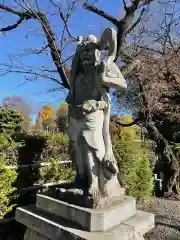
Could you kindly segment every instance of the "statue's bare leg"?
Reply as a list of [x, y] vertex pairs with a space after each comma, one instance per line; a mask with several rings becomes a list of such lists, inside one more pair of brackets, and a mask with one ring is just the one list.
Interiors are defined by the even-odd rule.
[[84, 153], [84, 160], [87, 164], [88, 183], [89, 183], [88, 191], [91, 196], [92, 194], [92, 197], [96, 198], [100, 195], [101, 191], [100, 186], [100, 163], [102, 160], [104, 156], [105, 152], [104, 143], [102, 133], [103, 121], [104, 117], [103, 112], [102, 110], [98, 110], [96, 111], [91, 113], [87, 115], [86, 116], [84, 129], [83, 128], [81, 128], [86, 131], [82, 132], [83, 145]]
[[73, 162], [75, 165], [77, 169], [77, 183], [79, 186], [80, 187], [84, 187], [80, 185], [86, 184], [85, 183], [87, 178], [87, 174], [85, 170], [85, 168], [88, 168], [84, 165], [86, 164], [84, 160], [83, 152], [83, 148], [81, 140], [81, 138], [79, 135], [81, 126], [79, 125], [81, 124], [79, 121], [72, 117], [69, 117], [69, 137], [70, 137], [73, 148], [73, 153], [74, 151], [73, 158]]
[[82, 152], [81, 145], [80, 147], [78, 142], [74, 142], [73, 147], [74, 147], [75, 157], [75, 163], [78, 169], [79, 176], [81, 181], [85, 181], [86, 177], [85, 164], [82, 154]]
[[99, 166], [98, 161], [97, 161], [95, 156], [92, 150], [87, 150], [86, 156], [87, 158], [88, 169], [89, 183], [89, 187], [88, 192], [93, 198], [97, 198], [100, 194], [99, 183]]

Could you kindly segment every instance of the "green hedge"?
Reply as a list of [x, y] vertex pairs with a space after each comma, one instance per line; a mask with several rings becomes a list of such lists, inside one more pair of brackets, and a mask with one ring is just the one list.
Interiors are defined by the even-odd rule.
[[38, 180], [38, 183], [43, 184], [51, 182], [59, 182], [65, 180], [63, 181], [73, 182], [73, 181], [75, 177], [75, 171], [71, 167], [64, 165], [58, 164], [59, 160], [55, 158], [51, 158], [50, 161], [50, 165], [47, 166], [40, 169], [40, 176]]
[[[0, 178], [0, 185], [2, 185], [0, 191], [0, 216], [3, 216], [13, 209], [14, 204], [26, 205], [31, 203], [35, 200], [34, 195], [30, 194], [25, 194], [21, 195], [21, 189], [29, 187], [36, 183], [37, 184], [42, 184], [52, 182], [57, 182], [64, 180], [73, 181], [75, 174], [75, 172], [71, 165], [67, 165], [59, 164], [59, 161], [65, 161], [70, 160], [68, 153], [68, 139], [67, 135], [60, 133], [46, 133], [42, 134], [28, 135], [24, 133], [10, 135], [0, 133], [0, 169], [1, 173]], [[5, 168], [5, 165], [23, 165], [28, 164], [41, 163], [42, 162], [49, 162], [50, 165], [43, 167], [39, 168], [31, 167], [22, 169], [17, 167], [17, 170], [12, 170]], [[15, 201], [11, 199], [15, 199], [14, 194], [19, 197]], [[15, 188], [18, 190], [14, 193]]]
[[18, 155], [16, 148], [16, 147], [21, 145], [14, 143], [10, 136], [6, 135], [0, 134], [0, 218], [3, 218], [7, 213], [11, 212], [14, 206], [15, 205], [11, 202], [14, 197], [15, 199], [15, 192], [16, 188], [14, 187], [16, 179], [17, 179], [17, 173], [15, 170], [11, 170], [5, 167], [11, 162], [11, 158], [16, 159]]
[[5, 133], [12, 134], [14, 132], [18, 132], [22, 131], [23, 117], [17, 111], [10, 108], [8, 108], [0, 107], [0, 133]]
[[43, 162], [49, 161], [49, 158], [56, 158], [63, 161], [68, 160], [70, 160], [70, 157], [68, 153], [69, 143], [69, 139], [67, 135], [62, 133], [55, 133], [47, 132], [45, 133], [41, 133], [41, 135], [39, 135], [45, 139], [45, 145], [43, 149], [41, 157], [41, 161], [45, 161]]
[[19, 170], [17, 182], [17, 188], [24, 188], [32, 185], [35, 183], [39, 183], [43, 184], [44, 183], [57, 181], [64, 180], [71, 180], [74, 175], [74, 170], [69, 165], [57, 164], [61, 161], [69, 161], [70, 157], [68, 153], [68, 138], [66, 134], [60, 133], [38, 133], [40, 134], [28, 135], [19, 135], [13, 138], [17, 141], [23, 141], [24, 145], [19, 150], [19, 158], [18, 162], [22, 165], [27, 164], [32, 164], [44, 162], [48, 162], [51, 164], [48, 166], [39, 168], [39, 169], [31, 167], [29, 168]]
[[[32, 203], [35, 201], [35, 194], [22, 192], [22, 188], [27, 188], [36, 183], [41, 184], [49, 182], [58, 182], [61, 180], [66, 180], [73, 181], [75, 173], [72, 167], [66, 165], [58, 164], [59, 161], [71, 160], [68, 153], [68, 139], [67, 135], [60, 133], [50, 133], [28, 134], [22, 130], [23, 118], [16, 110], [0, 107], [0, 178], [0, 217], [3, 217], [13, 209], [14, 204], [20, 205], [24, 205]], [[50, 165], [45, 167], [39, 168], [31, 167], [22, 169], [18, 167], [15, 171], [5, 167], [6, 166], [14, 166], [40, 163], [43, 162], [50, 162]]]
[[23, 142], [16, 142], [12, 139], [11, 135], [7, 134], [0, 133], [0, 154], [3, 155], [4, 160], [4, 164], [7, 165], [17, 165], [18, 163], [19, 154], [18, 149], [19, 149], [23, 146]]
[[8, 213], [12, 211], [15, 204], [13, 204], [11, 203], [12, 199], [16, 198], [15, 192], [16, 188], [14, 187], [13, 187], [15, 180], [16, 182], [17, 175], [16, 171], [5, 168], [4, 164], [2, 164], [3, 159], [4, 160], [0, 155], [0, 218], [2, 218]]
[[46, 139], [46, 143], [41, 156], [40, 160], [43, 162], [50, 162], [50, 165], [42, 168], [40, 170], [40, 174], [39, 183], [55, 182], [63, 180], [73, 181], [75, 176], [75, 170], [70, 167], [66, 165], [62, 164], [58, 164], [59, 161], [71, 161], [70, 157], [68, 153], [69, 145], [69, 139], [67, 135], [62, 133], [44, 133], [40, 135], [42, 136]]
[[150, 166], [150, 156], [148, 150], [148, 148], [144, 145], [140, 143], [134, 141], [125, 137], [122, 138], [118, 140], [117, 140], [115, 144], [114, 145], [115, 157], [116, 157], [119, 169], [119, 177], [122, 183], [126, 189], [126, 194], [129, 195], [133, 196], [138, 198], [143, 197], [151, 196], [154, 187], [153, 183], [152, 170]]

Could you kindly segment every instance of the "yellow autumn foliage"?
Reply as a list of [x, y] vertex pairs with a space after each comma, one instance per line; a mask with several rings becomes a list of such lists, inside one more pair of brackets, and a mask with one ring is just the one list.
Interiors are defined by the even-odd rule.
[[57, 109], [56, 114], [56, 121], [58, 128], [60, 132], [66, 133], [68, 124], [68, 105], [64, 100], [62, 103], [61, 101], [60, 107]]
[[57, 109], [56, 114], [57, 117], [63, 116], [67, 116], [68, 112], [68, 105], [64, 100], [62, 103], [61, 101], [60, 107]]
[[[135, 139], [137, 135], [137, 126], [135, 125], [128, 127], [121, 127], [121, 132], [122, 136], [127, 136], [131, 139]], [[123, 123], [129, 123], [133, 122], [133, 119], [131, 115], [127, 115], [123, 117], [122, 120]]]
[[[123, 127], [112, 122], [111, 121], [110, 127], [110, 131], [111, 135], [115, 137], [118, 136], [118, 138], [124, 137], [130, 139], [135, 139], [137, 138], [137, 134], [138, 130], [137, 126], [135, 125], [128, 127]], [[131, 115], [126, 115], [122, 117], [121, 120], [122, 123], [129, 123], [133, 122], [133, 119]]]
[[44, 106], [43, 107], [41, 111], [42, 116], [44, 121], [48, 120], [53, 118], [54, 114], [54, 109], [52, 105], [48, 104]]

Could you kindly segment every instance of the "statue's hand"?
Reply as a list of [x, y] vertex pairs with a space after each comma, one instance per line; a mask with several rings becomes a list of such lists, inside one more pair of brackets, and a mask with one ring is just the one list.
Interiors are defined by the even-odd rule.
[[110, 150], [106, 151], [103, 161], [104, 166], [110, 173], [114, 175], [115, 174], [117, 173], [117, 169], [116, 167], [114, 153], [113, 155], [112, 149], [108, 149]]
[[104, 158], [105, 162], [107, 160], [113, 162], [115, 161], [114, 155], [111, 149], [108, 149], [105, 154]]
[[105, 62], [101, 62], [97, 67], [97, 73], [100, 74], [104, 73], [105, 72], [106, 66], [104, 63]]

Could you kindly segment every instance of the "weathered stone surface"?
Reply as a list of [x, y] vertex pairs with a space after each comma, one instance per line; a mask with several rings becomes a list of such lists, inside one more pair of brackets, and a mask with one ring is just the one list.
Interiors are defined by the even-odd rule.
[[69, 204], [65, 202], [52, 198], [48, 196], [38, 194], [37, 197], [36, 206], [37, 208], [56, 215], [61, 217], [67, 220], [67, 221], [71, 221], [79, 225], [84, 229], [88, 231], [105, 231], [114, 227], [134, 216], [136, 212], [136, 202], [134, 198], [126, 196], [124, 200], [120, 203], [112, 205], [110, 208], [104, 209], [93, 209], [85, 208], [74, 205]]
[[[151, 214], [143, 213], [138, 210], [137, 214], [133, 217], [131, 222], [127, 221], [112, 229], [108, 231], [104, 232], [89, 232], [82, 230], [76, 228], [78, 227], [74, 225], [67, 222], [62, 219], [53, 217], [52, 216], [48, 216], [44, 213], [37, 212], [36, 208], [33, 206], [29, 207], [17, 208], [16, 215], [16, 220], [22, 223], [34, 232], [38, 232], [40, 235], [33, 233], [29, 233], [29, 237], [30, 236], [40, 237], [36, 239], [27, 238], [24, 240], [46, 240], [46, 238], [51, 240], [69, 240], [74, 239], [78, 237], [78, 239], [90, 240], [94, 239], [103, 240], [136, 240], [143, 239], [142, 235], [146, 229], [150, 230], [150, 226], [153, 227], [153, 218]], [[143, 233], [137, 231], [141, 231], [140, 224], [143, 222]], [[145, 225], [149, 227], [144, 227]], [[45, 237], [44, 239], [41, 237]]]
[[83, 207], [97, 209], [103, 209], [111, 207], [111, 205], [121, 203], [124, 199], [124, 195], [125, 191], [124, 188], [120, 188], [119, 185], [116, 189], [112, 188], [114, 187], [114, 181], [112, 185], [110, 180], [108, 184], [108, 192], [107, 196], [97, 196], [97, 198], [94, 198], [91, 196], [86, 195], [84, 190], [75, 188], [70, 189], [58, 188], [51, 194], [46, 193], [48, 195], [55, 198], [68, 203], [71, 204]]
[[113, 232], [101, 234], [102, 233], [91, 233], [79, 232], [79, 235], [76, 235], [72, 232], [65, 231], [57, 238], [50, 239], [46, 237], [41, 234], [38, 234], [34, 231], [28, 228], [27, 229], [27, 234], [24, 239], [25, 240], [76, 240], [74, 239], [83, 240], [93, 240], [91, 239], [98, 240], [140, 240], [144, 240], [144, 238], [134, 238], [134, 234], [132, 229], [128, 229], [127, 227], [123, 226], [121, 228], [116, 231], [115, 229], [114, 232]]
[[154, 227], [155, 219], [155, 218], [154, 214], [149, 213], [141, 211], [137, 210], [139, 211], [136, 211], [136, 215], [125, 222], [124, 224], [129, 226], [133, 227], [135, 232], [138, 233], [144, 234], [149, 231]]
[[27, 228], [24, 236], [24, 240], [49, 240], [49, 239], [41, 234], [39, 234], [39, 233], [34, 231], [29, 228]]

